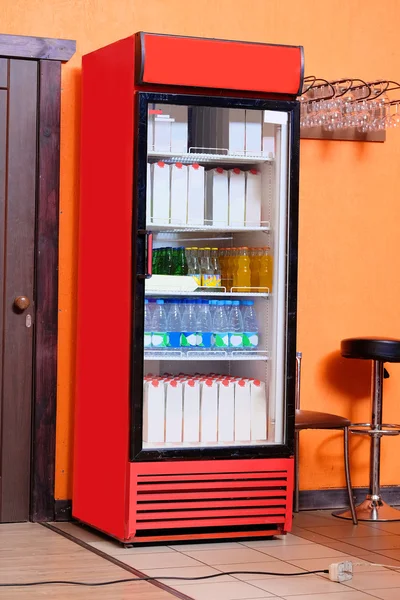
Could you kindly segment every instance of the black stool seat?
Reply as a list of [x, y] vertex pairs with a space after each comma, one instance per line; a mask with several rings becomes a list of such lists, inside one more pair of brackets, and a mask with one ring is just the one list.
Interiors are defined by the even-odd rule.
[[352, 338], [341, 340], [341, 355], [346, 358], [361, 359], [376, 360], [384, 362], [400, 362], [400, 340], [392, 338], [364, 337], [360, 338]]

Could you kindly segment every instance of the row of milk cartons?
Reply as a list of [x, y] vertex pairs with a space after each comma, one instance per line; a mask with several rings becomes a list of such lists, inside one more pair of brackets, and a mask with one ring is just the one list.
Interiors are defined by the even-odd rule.
[[269, 111], [237, 109], [213, 107], [189, 107], [181, 105], [150, 104], [148, 111], [148, 149], [157, 153], [170, 152], [179, 154], [187, 153], [189, 144], [196, 153], [222, 153], [259, 156], [273, 158], [275, 150], [274, 125], [267, 122]]
[[180, 163], [169, 164], [160, 161], [153, 164], [147, 164], [147, 187], [146, 206], [147, 222], [157, 225], [169, 224], [174, 225], [211, 225], [221, 227], [258, 227], [261, 223], [262, 176], [260, 171], [256, 169], [245, 171], [238, 168], [227, 170], [219, 167], [205, 171], [203, 166], [196, 164], [184, 165]]
[[143, 440], [148, 443], [222, 443], [265, 441], [267, 436], [267, 408], [265, 384], [258, 380], [213, 374], [192, 376], [182, 374], [178, 376], [145, 376], [144, 381], [143, 426]]

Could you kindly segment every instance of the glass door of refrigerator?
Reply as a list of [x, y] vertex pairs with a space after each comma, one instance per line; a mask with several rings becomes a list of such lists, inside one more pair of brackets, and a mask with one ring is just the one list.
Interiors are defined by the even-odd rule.
[[153, 252], [152, 277], [145, 280], [144, 335], [143, 450], [271, 446], [285, 443], [285, 416], [288, 188], [290, 111], [164, 103], [147, 103], [146, 230], [153, 232]]

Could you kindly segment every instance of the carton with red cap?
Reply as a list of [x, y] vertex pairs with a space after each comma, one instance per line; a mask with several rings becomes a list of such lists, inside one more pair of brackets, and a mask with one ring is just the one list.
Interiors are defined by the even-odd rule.
[[165, 441], [168, 443], [178, 443], [182, 442], [183, 418], [183, 387], [182, 382], [172, 379], [165, 384], [166, 398], [165, 421]]
[[248, 380], [244, 379], [235, 382], [234, 389], [234, 402], [235, 424], [235, 441], [240, 441], [244, 442], [250, 440], [250, 384]]
[[217, 439], [218, 401], [218, 383], [215, 378], [209, 377], [202, 381], [201, 386], [201, 397], [200, 432], [200, 440], [205, 443], [210, 442], [216, 443]]
[[245, 213], [245, 172], [237, 168], [229, 170], [229, 226], [234, 227], [244, 227]]
[[200, 438], [200, 384], [198, 380], [192, 378], [185, 381], [183, 385], [183, 442], [198, 442]]
[[204, 225], [205, 209], [205, 178], [204, 167], [196, 163], [188, 165], [188, 173], [187, 204], [187, 225]]
[[150, 443], [161, 443], [165, 441], [164, 435], [165, 419], [165, 383], [156, 378], [152, 378], [144, 382], [143, 411], [143, 441]]
[[170, 176], [170, 181], [171, 185], [170, 190], [170, 221], [172, 225], [184, 225], [186, 221], [185, 214], [187, 198], [188, 176], [187, 166], [179, 162], [170, 166], [171, 171]]
[[158, 161], [153, 166], [153, 183], [152, 206], [153, 223], [161, 225], [164, 224], [169, 224], [170, 214], [170, 166], [162, 161]]
[[211, 224], [215, 226], [226, 227], [228, 226], [229, 207], [228, 190], [228, 171], [223, 169], [222, 167], [217, 167], [217, 168], [206, 171], [206, 224]]
[[245, 226], [250, 227], [256, 227], [261, 225], [261, 208], [262, 180], [262, 176], [260, 171], [256, 169], [252, 169], [246, 172], [246, 182], [245, 205]]

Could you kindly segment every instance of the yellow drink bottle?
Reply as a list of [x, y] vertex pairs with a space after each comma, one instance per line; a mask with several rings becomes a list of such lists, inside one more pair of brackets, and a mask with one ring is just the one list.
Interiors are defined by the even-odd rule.
[[262, 253], [260, 259], [259, 282], [260, 287], [263, 288], [262, 291], [267, 291], [272, 292], [272, 257], [269, 253], [270, 249], [269, 247], [262, 248]]
[[259, 281], [258, 264], [257, 266], [258, 260], [258, 249], [256, 248], [249, 248], [250, 259], [251, 281], [251, 287], [256, 289], [259, 285]]
[[237, 258], [237, 286], [239, 292], [249, 292], [251, 287], [251, 273], [249, 252], [247, 247], [243, 247], [237, 250], [239, 250]]

